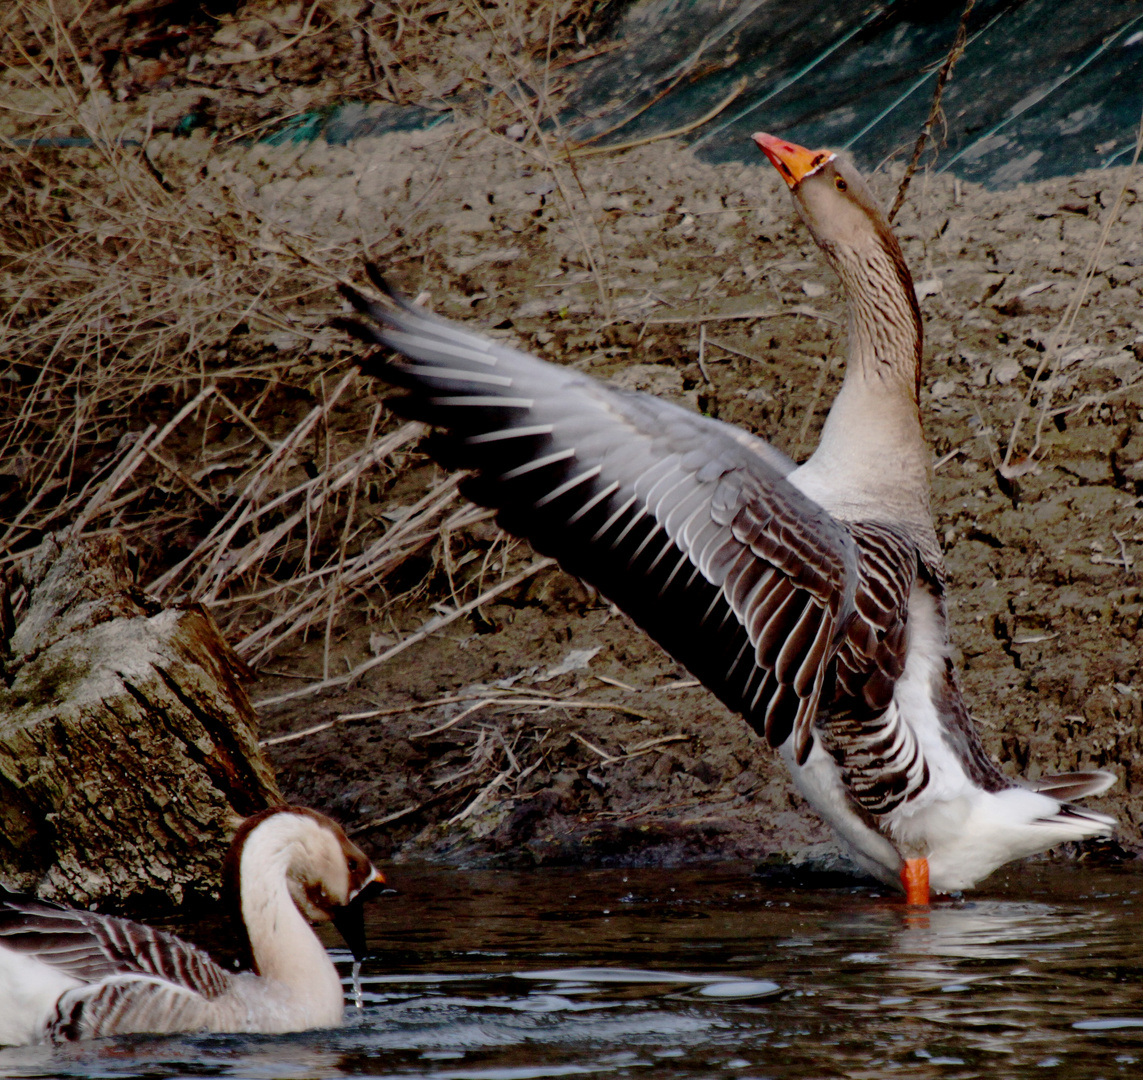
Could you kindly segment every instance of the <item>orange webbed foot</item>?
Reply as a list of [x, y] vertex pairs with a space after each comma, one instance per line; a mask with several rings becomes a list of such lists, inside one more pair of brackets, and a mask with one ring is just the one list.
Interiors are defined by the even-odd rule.
[[901, 880], [905, 890], [907, 905], [926, 905], [930, 902], [929, 879], [929, 870], [927, 858], [905, 859], [901, 874]]

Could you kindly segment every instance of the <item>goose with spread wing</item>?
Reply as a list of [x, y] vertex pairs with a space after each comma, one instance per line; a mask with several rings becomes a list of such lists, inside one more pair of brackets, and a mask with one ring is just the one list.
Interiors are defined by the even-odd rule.
[[409, 304], [370, 267], [376, 299], [344, 285], [341, 291], [366, 321], [339, 320], [351, 333], [401, 354], [365, 358], [362, 369], [408, 391], [393, 403], [400, 412], [444, 429], [443, 462], [475, 471], [463, 489], [472, 500], [497, 509], [500, 523], [599, 589], [781, 752], [799, 790], [844, 840], [861, 866], [917, 903], [927, 902], [930, 887], [945, 893], [970, 887], [1004, 863], [1067, 841], [1111, 833], [1114, 820], [1069, 801], [1104, 791], [1115, 777], [1098, 771], [1049, 776], [1034, 784], [1012, 782], [988, 757], [964, 702], [950, 655], [943, 562], [930, 511], [930, 456], [919, 414], [922, 325], [913, 284], [899, 245], [861, 175], [829, 151], [812, 151], [761, 133], [753, 138], [782, 175], [805, 224], [842, 283], [848, 306], [848, 358], [845, 376], [814, 453], [800, 466], [758, 437], [654, 397], [610, 387], [583, 374], [538, 360]]
[[235, 973], [221, 968], [207, 953], [173, 935], [133, 921], [65, 907], [0, 888], [0, 1045], [21, 1045], [133, 1033], [218, 1032], [282, 1033], [342, 1025], [345, 1002], [339, 975], [309, 922], [333, 920], [358, 960], [365, 955], [363, 904], [385, 879], [331, 818], [301, 807], [274, 807], [247, 818], [236, 832], [224, 868], [227, 889], [237, 901], [255, 970]]

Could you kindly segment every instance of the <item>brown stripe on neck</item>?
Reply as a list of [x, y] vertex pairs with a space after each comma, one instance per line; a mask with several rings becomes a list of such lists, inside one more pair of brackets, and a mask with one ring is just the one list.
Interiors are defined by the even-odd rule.
[[883, 247], [889, 256], [893, 269], [906, 297], [913, 320], [915, 333], [914, 354], [914, 367], [915, 371], [914, 390], [916, 404], [920, 405], [921, 371], [923, 347], [923, 324], [914, 283], [906, 262], [899, 242], [881, 213], [872, 213], [867, 208], [866, 212]]

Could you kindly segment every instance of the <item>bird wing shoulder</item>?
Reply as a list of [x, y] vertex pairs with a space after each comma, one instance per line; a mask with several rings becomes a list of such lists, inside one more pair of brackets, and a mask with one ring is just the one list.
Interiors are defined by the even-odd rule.
[[[858, 548], [858, 583], [854, 615], [838, 653], [835, 692], [823, 711], [824, 741], [841, 766], [852, 794], [871, 814], [885, 814], [929, 789], [932, 777], [941, 777], [938, 788], [945, 790], [967, 784], [992, 792], [1011, 786], [985, 752], [964, 700], [949, 652], [943, 566], [935, 542], [899, 526], [876, 522], [861, 522], [850, 525]], [[913, 688], [903, 693], [898, 685], [912, 663], [911, 650], [918, 650]]]

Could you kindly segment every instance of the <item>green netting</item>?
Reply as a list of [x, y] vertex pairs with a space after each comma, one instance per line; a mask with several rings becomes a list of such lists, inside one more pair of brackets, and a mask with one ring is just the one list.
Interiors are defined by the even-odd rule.
[[[946, 55], [964, 7], [963, 1], [838, 4], [832, 0], [752, 0], [731, 6], [716, 0], [643, 0], [630, 8], [618, 32], [626, 45], [583, 73], [575, 95], [577, 137], [600, 136], [600, 143], [624, 141], [683, 127], [711, 110], [745, 80], [741, 94], [715, 118], [687, 136], [701, 155], [713, 161], [754, 157], [750, 133], [766, 129], [807, 145], [846, 146], [869, 168], [895, 152], [908, 154], [929, 110], [937, 70]], [[936, 166], [996, 186], [1130, 161], [1143, 107], [1143, 6], [1136, 0], [980, 0], [970, 16], [968, 46], [943, 97], [948, 139]]]

